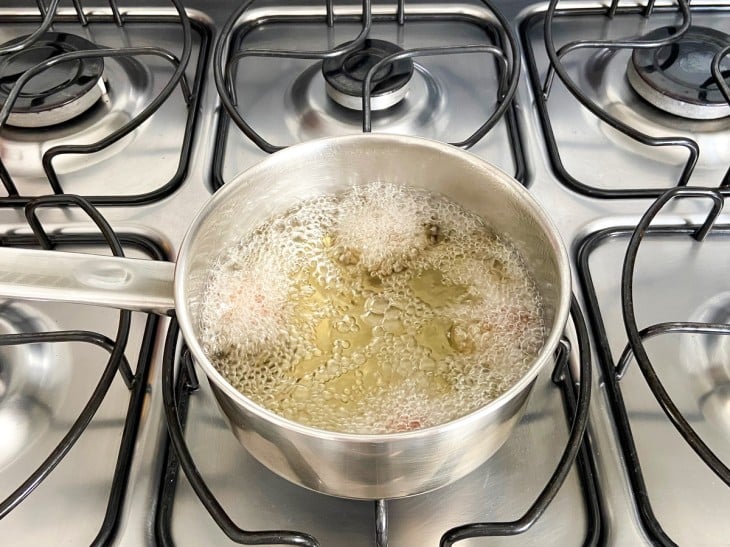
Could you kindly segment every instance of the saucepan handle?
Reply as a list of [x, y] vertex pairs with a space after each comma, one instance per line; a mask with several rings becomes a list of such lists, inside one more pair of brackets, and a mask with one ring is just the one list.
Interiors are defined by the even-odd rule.
[[174, 309], [174, 263], [169, 262], [53, 251], [34, 250], [0, 247], [0, 297], [82, 303], [136, 311], [149, 312], [165, 315]]

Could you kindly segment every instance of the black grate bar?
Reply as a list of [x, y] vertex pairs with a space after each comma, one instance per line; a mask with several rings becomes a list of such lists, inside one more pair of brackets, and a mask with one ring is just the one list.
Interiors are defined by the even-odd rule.
[[396, 21], [401, 26], [405, 24], [405, 0], [398, 0], [397, 3]]
[[52, 26], [54, 16], [60, 0], [51, 0], [47, 11], [41, 1], [38, 1], [38, 5], [42, 20], [40, 26], [31, 34], [24, 39], [12, 45], [0, 47], [0, 55], [2, 55], [17, 52], [32, 44]]
[[[535, 501], [523, 516], [510, 522], [474, 523], [452, 528], [443, 535], [440, 542], [440, 547], [451, 547], [455, 542], [475, 537], [512, 536], [521, 534], [529, 530], [540, 517], [557, 494], [574, 463], [583, 444], [583, 439], [588, 419], [591, 384], [591, 360], [587, 329], [579, 306], [574, 295], [571, 301], [571, 312], [579, 344], [580, 378], [578, 382], [578, 399], [567, 443], [556, 469]], [[563, 339], [558, 348], [556, 358], [557, 362], [552, 381], [558, 383], [565, 380], [570, 344]]]
[[[174, 501], [178, 480], [180, 463], [174, 448], [169, 442], [170, 436], [168, 435], [164, 451], [164, 458], [165, 466], [163, 470], [157, 503], [157, 508], [155, 520], [155, 530], [158, 543], [163, 547], [174, 547], [175, 543], [172, 535], [171, 526]], [[193, 391], [197, 390], [197, 378], [195, 387], [191, 386], [190, 373], [195, 370], [189, 352], [183, 352], [180, 359], [182, 366], [175, 380], [174, 390], [176, 395], [175, 399], [180, 429], [184, 430], [186, 426], [190, 395]]]
[[649, 18], [653, 13], [655, 5], [655, 0], [648, 0], [644, 11], [644, 17]]
[[[671, 35], [662, 39], [648, 40], [639, 35], [633, 37], [617, 40], [578, 40], [566, 44], [555, 52], [553, 44], [552, 35], [546, 31], [546, 46], [548, 39], [555, 54], [551, 56], [551, 64], [548, 69], [542, 93], [548, 98], [556, 70], [562, 63], [562, 58], [569, 53], [580, 49], [591, 48], [622, 49], [652, 49], [672, 44], [681, 38], [691, 26], [691, 17], [689, 5], [687, 0], [676, 0], [682, 16], [682, 22], [679, 28]], [[558, 0], [553, 0], [548, 11], [550, 28], [552, 28], [552, 19]], [[616, 0], [609, 11], [609, 17], [615, 16], [615, 7], [619, 6]]]
[[409, 59], [422, 56], [435, 56], [455, 54], [478, 53], [485, 53], [493, 55], [498, 62], [499, 86], [497, 108], [487, 121], [465, 140], [451, 144], [458, 147], [469, 148], [481, 139], [501, 118], [509, 104], [507, 97], [507, 90], [508, 86], [507, 77], [509, 62], [502, 50], [495, 46], [477, 45], [457, 46], [415, 49], [399, 52], [386, 57], [369, 69], [363, 82], [363, 132], [367, 133], [371, 131], [371, 123], [372, 113], [371, 104], [372, 78], [383, 67], [398, 60]]
[[117, 0], [109, 0], [109, 5], [113, 14], [114, 19], [118, 27], [122, 27], [124, 24], [123, 18], [121, 14], [117, 4]]
[[[363, 0], [363, 4], [362, 8], [363, 12], [362, 27], [360, 32], [354, 40], [346, 45], [341, 46], [331, 49], [319, 51], [307, 50], [298, 50], [254, 49], [241, 51], [236, 53], [231, 56], [227, 64], [226, 74], [230, 75], [230, 67], [244, 57], [251, 56], [277, 58], [307, 59], [318, 60], [322, 60], [335, 57], [354, 51], [363, 43], [370, 31], [372, 22], [371, 0]], [[236, 16], [228, 20], [235, 22]], [[233, 94], [233, 88], [228, 89]], [[251, 4], [255, 0], [251, 0], [248, 4]], [[244, 5], [244, 8], [248, 8], [248, 5]], [[222, 57], [220, 66], [222, 66]]]
[[633, 227], [620, 230], [608, 229], [595, 233], [583, 241], [578, 248], [577, 261], [579, 265], [578, 271], [585, 293], [589, 318], [596, 342], [598, 360], [603, 370], [604, 383], [613, 414], [621, 449], [627, 462], [626, 468], [637, 505], [640, 518], [654, 543], [664, 546], [671, 546], [675, 545], [665, 533], [658, 522], [651, 506], [649, 495], [643, 475], [632, 431], [620, 387], [615, 373], [616, 368], [612, 361], [612, 354], [603, 323], [589, 265], [590, 255], [604, 240], [633, 232]]
[[[176, 68], [176, 75], [180, 70], [181, 64], [177, 57], [164, 49], [153, 47], [140, 47], [136, 48], [97, 49], [85, 51], [75, 51], [59, 55], [46, 60], [30, 68], [19, 77], [11, 90], [6, 101], [0, 111], [0, 128], [6, 123], [12, 109], [23, 88], [30, 79], [47, 69], [59, 64], [73, 60], [106, 57], [123, 57], [145, 55], [152, 55], [160, 57], [170, 62]], [[179, 80], [186, 103], [190, 104], [191, 96], [190, 87], [183, 72]], [[144, 115], [147, 111], [143, 111], [140, 116]]]
[[[115, 342], [107, 337], [95, 332], [80, 330], [66, 330], [49, 332], [8, 334], [0, 336], [0, 346], [8, 346], [38, 343], [83, 342], [98, 346], [112, 353]], [[119, 371], [128, 389], [133, 389], [135, 380], [135, 376], [125, 355], [122, 355], [119, 364]]]
[[183, 366], [185, 367], [187, 375], [187, 379], [186, 388], [189, 392], [193, 392], [199, 389], [200, 385], [195, 368], [194, 364], [189, 352], [184, 354], [185, 359], [182, 359]]
[[[666, 322], [653, 325], [643, 329], [638, 333], [642, 342], [659, 335], [685, 333], [726, 335], [730, 335], [730, 325], [724, 324], [719, 324], [695, 322]], [[619, 380], [622, 380], [626, 373], [633, 357], [633, 352], [630, 344], [627, 344], [624, 349], [620, 357], [616, 366], [616, 375]]]
[[730, 44], [715, 55], [711, 64], [711, 70], [714, 78], [726, 101], [730, 104], [730, 88], [726, 80], [729, 74], [723, 74], [720, 67], [721, 60], [730, 54]]
[[[98, 228], [107, 244], [116, 256], [124, 256], [123, 249], [119, 240], [111, 226], [96, 208], [83, 198], [75, 195], [65, 195], [61, 196], [53, 195], [38, 198], [28, 204], [25, 208], [26, 219], [40, 246], [47, 250], [53, 250], [55, 245], [40, 221], [37, 214], [38, 208], [76, 206], [82, 209]], [[118, 366], [128, 388], [132, 388], [134, 377], [127, 359], [123, 356]], [[103, 336], [100, 345], [110, 350], [114, 342]]]
[[47, 11], [44, 3], [43, 0], [36, 0], [36, 5], [38, 8], [41, 15], [41, 16], [45, 18], [48, 13], [48, 11]]
[[[593, 451], [590, 440], [589, 435], [584, 434], [580, 450], [576, 459], [578, 476], [584, 495], [587, 523], [583, 547], [596, 547], [602, 544], [602, 511], [601, 502], [598, 490], [597, 472], [593, 458]], [[553, 374], [553, 382], [560, 386], [566, 413], [566, 417], [576, 416], [580, 404], [578, 382], [573, 378], [572, 373], [567, 361], [570, 350], [570, 342], [564, 338], [559, 348], [565, 353], [564, 357], [558, 355], [556, 359], [557, 364]], [[562, 357], [564, 365], [559, 364]]]
[[[588, 305], [587, 310], [597, 349], [598, 361], [603, 371], [604, 386], [611, 409], [622, 457], [626, 462], [625, 467], [640, 520], [652, 543], [664, 546], [677, 546], [665, 532], [653, 511], [649, 492], [643, 476], [642, 466], [634, 439], [628, 411], [626, 407], [617, 374], [617, 365], [614, 360], [601, 312], [590, 268], [590, 256], [603, 243], [614, 238], [628, 238], [635, 232], [635, 226], [604, 229], [590, 235], [579, 244], [576, 260], [578, 265], [578, 271]], [[687, 226], [651, 226], [647, 228], [647, 235], [654, 237], [664, 237], [680, 235], [695, 236], [701, 226], [689, 225]], [[730, 226], [723, 225], [722, 227], [715, 227], [713, 233], [718, 233], [725, 237], [730, 236]]]
[[83, 26], [88, 26], [88, 20], [81, 4], [81, 0], [72, 0], [73, 5], [78, 17], [79, 23]]
[[194, 491], [210, 515], [227, 537], [236, 543], [248, 545], [277, 544], [315, 547], [319, 545], [317, 540], [305, 533], [289, 531], [246, 531], [240, 528], [233, 522], [205, 483], [186, 446], [175, 394], [174, 369], [179, 330], [177, 319], [173, 317], [166, 338], [162, 370], [162, 382], [163, 402], [169, 436], [175, 451], [177, 459]]
[[335, 22], [334, 9], [334, 0], [326, 0], [325, 5], [326, 3], [326, 23], [328, 27], [333, 27]]
[[[159, 319], [153, 315], [148, 315], [146, 324], [144, 337], [138, 361], [135, 387], [130, 399], [128, 409], [109, 496], [107, 508], [102, 525], [97, 535], [90, 545], [94, 547], [109, 546], [116, 531], [123, 501], [126, 493], [131, 465], [141, 417], [148, 391], [146, 383], [151, 365], [155, 338], [157, 335]], [[157, 259], [164, 258], [160, 252]]]
[[184, 75], [184, 65], [172, 54], [159, 48], [149, 47], [139, 48], [103, 49], [87, 51], [70, 52], [56, 56], [36, 65], [22, 74], [12, 88], [5, 103], [0, 111], [0, 129], [5, 124], [16, 101], [26, 83], [36, 75], [57, 64], [77, 59], [107, 57], [126, 57], [142, 55], [154, 55], [169, 61], [175, 66], [175, 72], [165, 87], [155, 99], [141, 112], [126, 124], [99, 141], [88, 145], [67, 145], [53, 147], [45, 152], [42, 159], [42, 163], [52, 189], [57, 194], [63, 193], [58, 177], [52, 165], [53, 158], [62, 154], [85, 154], [97, 152], [116, 142], [133, 131], [148, 119], [168, 97], [179, 81], [187, 104], [192, 100], [189, 86]]
[[[603, 188], [577, 179], [569, 173], [561, 158], [560, 151], [552, 128], [548, 106], [548, 98], [545, 93], [544, 79], [538, 70], [535, 49], [530, 32], [535, 24], [545, 25], [548, 12], [536, 14], [527, 18], [520, 28], [527, 53], [527, 64], [530, 75], [530, 80], [535, 96], [535, 101], [552, 166], [562, 183], [578, 193], [595, 198], [607, 199], [648, 198], [657, 199], [667, 188]], [[567, 20], [575, 19], [574, 24], [578, 25], [583, 16], [608, 16], [608, 7], [603, 8], [590, 8], [568, 9], [556, 12], [550, 10], [550, 21], [559, 17]], [[679, 186], [687, 185], [694, 168], [695, 146], [692, 142], [679, 141], [674, 145], [688, 148], [688, 158], [674, 185]], [[618, 14], [629, 16], [648, 16], [652, 13], [677, 13], [677, 7], [664, 6], [656, 8], [652, 6], [652, 11], [636, 6], [618, 8]], [[607, 122], [621, 132], [611, 116], [591, 102], [586, 108], [601, 120], [605, 122], [607, 117], [612, 119]], [[719, 186], [723, 195], [730, 195], [730, 168]], [[580, 101], [582, 95], [576, 96], [576, 84], [569, 80], [565, 82], [567, 90]], [[554, 67], [551, 59], [548, 70], [555, 70], [560, 77], [559, 71], [565, 72], [562, 64]], [[693, 7], [691, 11], [713, 12], [712, 7]], [[549, 41], [545, 39], [545, 47], [548, 54], [551, 47]], [[636, 138], [631, 132], [626, 134], [631, 138]], [[667, 142], [664, 146], [672, 146], [671, 142]], [[555, 53], [554, 44], [551, 50]]]
[[[231, 74], [236, 64], [245, 57], [285, 58], [320, 60], [333, 57], [356, 50], [364, 41], [369, 34], [372, 22], [371, 0], [362, 0], [362, 29], [356, 38], [348, 44], [327, 51], [310, 51], [259, 49], [244, 50], [231, 55], [224, 68], [223, 56], [225, 44], [229, 42], [230, 36], [236, 22], [255, 0], [250, 0], [242, 4], [234, 13], [225, 24], [217, 41], [214, 53], [214, 79], [222, 103], [227, 113], [240, 130], [260, 148], [269, 154], [286, 147], [273, 145], [261, 137], [243, 118], [237, 110], [238, 99]], [[325, 17], [329, 23], [329, 12]]]
[[623, 316], [629, 343], [638, 365], [649, 387], [666, 415], [680, 434], [697, 454], [707, 465], [725, 484], [730, 485], [730, 470], [702, 440], [676, 406], [667, 392], [655, 371], [643, 344], [636, 321], [633, 298], [633, 278], [638, 250], [651, 222], [666, 203], [678, 197], [706, 198], [712, 200], [713, 206], [706, 220], [691, 236], [700, 242], [705, 238], [712, 227], [723, 206], [723, 197], [717, 190], [706, 188], [689, 189], [685, 188], [674, 188], [667, 191], [650, 206], [642, 217], [630, 239], [623, 264], [621, 286], [621, 300]]
[[9, 197], [16, 197], [20, 195], [11, 177], [1, 159], [0, 160], [0, 178], [6, 190]]
[[607, 16], [611, 19], [615, 17], [619, 4], [619, 0], [612, 0], [609, 8], [607, 12]]
[[37, 212], [38, 208], [76, 206], [84, 211], [99, 229], [115, 256], [124, 256], [123, 248], [117, 236], [106, 219], [86, 200], [80, 196], [70, 194], [61, 196], [43, 196], [29, 203], [25, 209], [25, 215], [28, 223], [43, 249], [52, 250], [55, 246], [38, 218]]
[[[0, 336], [0, 346], [36, 343], [85, 343], [104, 348], [110, 355], [100, 379], [89, 400], [81, 413], [55, 448], [27, 480], [0, 503], [0, 520], [26, 499], [66, 455], [86, 429], [96, 414], [118, 370], [131, 394], [110, 486], [104, 518], [92, 545], [109, 545], [117, 531], [122, 504], [126, 491], [141, 416], [147, 393], [147, 382], [158, 322], [156, 317], [148, 315], [135, 373], [124, 355], [131, 321], [131, 313], [121, 311], [116, 340], [112, 340], [101, 334], [83, 330], [71, 330], [4, 335]], [[33, 246], [37, 244], [50, 250], [61, 244], [87, 245], [107, 244], [116, 256], [124, 255], [120, 242], [138, 248], [157, 260], [165, 259], [164, 252], [151, 241], [135, 234], [114, 235], [108, 224], [86, 200], [77, 196], [49, 196], [32, 201], [26, 208], [26, 218], [32, 226], [33, 234], [12, 234], [0, 237], [0, 246]], [[48, 235], [39, 222], [36, 211], [40, 207], [62, 207], [71, 205], [81, 207], [93, 220], [103, 234]]]

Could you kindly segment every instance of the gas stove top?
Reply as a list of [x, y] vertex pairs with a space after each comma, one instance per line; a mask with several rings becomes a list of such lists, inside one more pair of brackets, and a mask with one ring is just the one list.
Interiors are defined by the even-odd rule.
[[[545, 545], [726, 544], [730, 529], [724, 510], [730, 503], [727, 468], [730, 464], [730, 285], [725, 281], [730, 249], [730, 212], [720, 210], [711, 229], [703, 230], [713, 203], [720, 205], [730, 186], [730, 118], [723, 111], [730, 98], [710, 69], [730, 83], [730, 4], [670, 2], [652, 8], [584, 2], [475, 2], [336, 3], [226, 2], [169, 2], [45, 3], [42, 14], [34, 2], [17, 0], [0, 7], [0, 103], [18, 102], [0, 111], [0, 245], [125, 255], [152, 260], [173, 260], [191, 217], [214, 191], [278, 148], [320, 137], [372, 131], [415, 135], [453, 143], [495, 164], [525, 185], [553, 218], [571, 254], [576, 302], [553, 372], [539, 377], [525, 414], [507, 443], [484, 466], [446, 488], [407, 499], [369, 502], [338, 499], [307, 491], [272, 474], [242, 448], [223, 420], [203, 374], [194, 367], [173, 319], [82, 305], [14, 299], [0, 302], [0, 495], [0, 532], [14, 545], [64, 544], [165, 545], [295, 544], [306, 545]], [[370, 69], [387, 55], [402, 55], [396, 68], [376, 68], [369, 102], [357, 94]], [[668, 200], [641, 239], [633, 233], [657, 198]], [[628, 248], [639, 248], [633, 273], [624, 261]], [[32, 52], [18, 46], [38, 32]], [[351, 44], [367, 37], [369, 52]], [[664, 410], [688, 427], [675, 428]], [[56, 13], [51, 25], [43, 25], [45, 12]]]

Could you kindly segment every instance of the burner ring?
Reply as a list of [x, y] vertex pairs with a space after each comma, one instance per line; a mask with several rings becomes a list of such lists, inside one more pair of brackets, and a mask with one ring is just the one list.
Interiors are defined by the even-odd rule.
[[[680, 117], [704, 120], [723, 118], [730, 115], [730, 107], [715, 82], [711, 72], [711, 62], [715, 55], [730, 43], [730, 36], [712, 28], [693, 26], [676, 42], [659, 48], [641, 49], [634, 49], [627, 70], [627, 77], [634, 90], [649, 103], [660, 109]], [[647, 34], [645, 38], [653, 40], [669, 37], [677, 31], [674, 27], [661, 27]], [[730, 70], [730, 62], [726, 59], [722, 62], [723, 72]]]
[[[43, 127], [65, 122], [86, 111], [106, 92], [102, 79], [104, 64], [103, 57], [72, 60], [58, 64], [44, 70], [29, 80], [23, 88], [13, 106], [7, 124], [20, 127]], [[17, 80], [29, 69], [40, 63], [63, 54], [76, 51], [97, 49], [96, 45], [89, 41], [73, 34], [50, 32], [44, 34], [34, 43], [20, 51], [0, 57], [0, 104], [4, 104]], [[12, 45], [26, 38], [21, 36], [3, 45]]]
[[[335, 102], [349, 109], [362, 110], [362, 95], [363, 83], [368, 71], [377, 63], [388, 56], [404, 50], [392, 43], [383, 40], [366, 39], [361, 48], [349, 53], [323, 60], [322, 72], [325, 79], [327, 93]], [[383, 110], [399, 102], [406, 95], [414, 70], [413, 60], [409, 59], [400, 59], [384, 67], [373, 76], [371, 91], [371, 110]]]

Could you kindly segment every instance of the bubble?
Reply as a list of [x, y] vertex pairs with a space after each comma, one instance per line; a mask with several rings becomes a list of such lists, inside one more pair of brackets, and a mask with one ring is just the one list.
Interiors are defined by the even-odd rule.
[[508, 241], [494, 233], [481, 218], [448, 199], [416, 189], [379, 182], [354, 188], [340, 195], [312, 198], [261, 225], [219, 256], [206, 285], [200, 322], [202, 343], [212, 362], [235, 388], [256, 402], [285, 417], [317, 428], [356, 433], [378, 433], [406, 431], [437, 425], [472, 412], [502, 394], [527, 371], [545, 340], [541, 300], [518, 252]]

